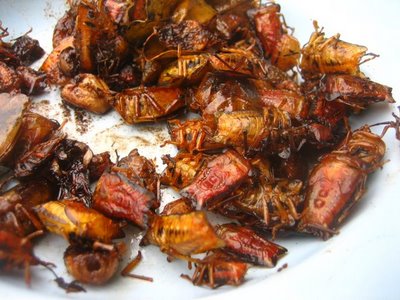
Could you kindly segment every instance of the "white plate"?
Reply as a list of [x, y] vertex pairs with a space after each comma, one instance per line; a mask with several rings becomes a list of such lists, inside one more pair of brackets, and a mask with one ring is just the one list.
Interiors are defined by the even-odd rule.
[[[312, 238], [294, 238], [279, 239], [278, 242], [289, 249], [289, 254], [280, 261], [275, 269], [250, 269], [245, 284], [237, 288], [225, 287], [215, 290], [195, 287], [179, 277], [181, 273], [190, 273], [183, 262], [167, 263], [164, 255], [160, 254], [157, 248], [149, 246], [143, 250], [144, 260], [134, 272], [155, 278], [152, 283], [118, 277], [109, 284], [98, 288], [87, 287], [88, 292], [67, 295], [56, 286], [49, 274], [40, 267], [33, 267], [32, 288], [26, 287], [21, 274], [15, 273], [11, 275], [1, 274], [0, 288], [3, 300], [12, 297], [28, 299], [111, 299], [188, 299], [192, 298], [235, 299], [249, 297], [275, 299], [399, 299], [400, 254], [400, 203], [398, 194], [400, 183], [400, 143], [394, 137], [393, 131], [385, 136], [388, 163], [369, 178], [365, 196], [341, 230], [340, 234], [325, 242]], [[400, 67], [399, 59], [400, 51], [400, 4], [399, 0], [381, 1], [354, 1], [347, 0], [325, 1], [311, 0], [305, 1], [288, 0], [280, 2], [288, 25], [296, 28], [295, 34], [304, 45], [313, 29], [312, 20], [316, 19], [329, 36], [340, 32], [343, 40], [368, 46], [370, 52], [377, 53], [380, 57], [362, 66], [362, 70], [374, 80], [393, 87], [394, 98], [400, 99], [398, 74]], [[142, 154], [150, 158], [174, 151], [172, 147], [159, 148], [157, 144], [168, 137], [161, 124], [150, 130], [148, 126], [125, 126], [115, 112], [92, 121], [86, 133], [82, 134], [76, 131], [73, 116], [67, 126], [70, 136], [89, 143], [95, 152], [116, 149], [123, 155], [137, 146]], [[65, 10], [65, 1], [0, 0], [0, 19], [9, 29], [11, 36], [16, 37], [32, 28], [31, 36], [38, 39], [47, 52], [51, 52], [51, 37], [54, 24]], [[67, 243], [59, 237], [52, 236], [43, 240], [34, 252], [42, 259], [54, 262], [58, 265], [56, 270], [62, 277], [69, 278], [62, 262], [62, 255]], [[397, 110], [395, 106], [376, 105], [375, 109], [358, 117], [354, 124], [372, 123], [391, 119], [391, 112]], [[50, 115], [61, 121], [62, 113], [57, 114], [60, 99], [55, 91], [43, 96], [50, 103], [41, 102], [37, 109], [44, 113], [50, 108]], [[130, 239], [132, 247], [130, 257], [136, 255], [138, 248], [137, 238]], [[276, 272], [286, 262], [289, 268]]]

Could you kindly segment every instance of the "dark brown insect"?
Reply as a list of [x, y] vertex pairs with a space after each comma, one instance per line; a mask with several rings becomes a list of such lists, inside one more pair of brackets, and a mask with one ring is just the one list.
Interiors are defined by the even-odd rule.
[[382, 166], [382, 160], [386, 149], [385, 144], [380, 136], [372, 133], [367, 125], [353, 132], [350, 132], [341, 145], [334, 151], [322, 157], [319, 162], [311, 171], [306, 188], [305, 208], [303, 212], [297, 229], [302, 232], [306, 232], [327, 239], [337, 232], [337, 228], [349, 214], [354, 205], [360, 200], [365, 190], [365, 183], [368, 175]]

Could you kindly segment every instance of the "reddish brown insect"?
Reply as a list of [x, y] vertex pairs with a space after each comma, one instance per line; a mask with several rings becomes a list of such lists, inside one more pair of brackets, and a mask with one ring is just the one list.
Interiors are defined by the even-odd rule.
[[68, 272], [78, 281], [84, 283], [96, 285], [101, 285], [109, 281], [116, 273], [118, 269], [121, 257], [125, 251], [125, 246], [123, 243], [115, 245], [103, 245], [99, 243], [94, 243], [94, 245], [90, 246], [79, 244], [69, 246], [64, 253], [64, 262]]
[[302, 232], [307, 232], [320, 237], [327, 239], [337, 232], [338, 227], [348, 215], [353, 207], [361, 198], [364, 192], [367, 175], [382, 166], [381, 161], [385, 153], [385, 144], [379, 135], [371, 133], [369, 127], [365, 126], [349, 134], [338, 149], [322, 157], [317, 165], [311, 171], [306, 189], [305, 208], [303, 212], [297, 229]]
[[33, 233], [29, 236], [22, 238], [15, 235], [7, 231], [0, 230], [0, 269], [8, 272], [15, 268], [23, 268], [25, 273], [25, 281], [27, 285], [30, 285], [31, 276], [30, 271], [30, 266], [39, 264], [46, 265], [46, 264], [37, 258], [33, 253], [33, 247], [30, 241], [32, 238], [43, 233], [44, 232], [38, 231]]
[[251, 169], [249, 162], [244, 157], [232, 150], [229, 150], [224, 153], [214, 158], [205, 166], [192, 183], [181, 191], [182, 195], [194, 201], [198, 207], [208, 207], [214, 202], [222, 199], [228, 195], [248, 177]]
[[239, 286], [243, 281], [248, 269], [248, 264], [239, 261], [230, 255], [222, 251], [216, 250], [204, 258], [200, 261], [196, 263], [196, 267], [195, 271], [190, 279], [194, 285], [200, 286], [204, 285], [214, 289], [224, 285], [230, 285]]
[[267, 240], [258, 235], [251, 229], [234, 224], [224, 224], [216, 226], [216, 231], [219, 237], [225, 242], [225, 246], [224, 250], [231, 254], [236, 258], [243, 261], [257, 265], [269, 267], [274, 267], [279, 259], [288, 251], [285, 248]]

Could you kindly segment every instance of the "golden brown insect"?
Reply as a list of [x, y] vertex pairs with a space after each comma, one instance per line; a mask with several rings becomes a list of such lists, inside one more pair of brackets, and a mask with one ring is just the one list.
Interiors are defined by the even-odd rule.
[[185, 107], [185, 102], [183, 96], [183, 92], [180, 88], [168, 87], [139, 87], [124, 90], [123, 92], [116, 94], [111, 104], [127, 123], [131, 124], [145, 122], [153, 122], [162, 118], [166, 118], [172, 114], [176, 113], [181, 109]]
[[206, 166], [201, 170], [192, 183], [181, 191], [181, 195], [190, 199], [199, 207], [208, 207], [217, 201], [222, 199], [228, 195], [244, 181], [248, 178], [251, 168], [249, 162], [240, 154], [233, 150], [227, 150], [226, 152], [217, 156], [208, 162]]
[[209, 222], [204, 212], [200, 211], [189, 213], [189, 214], [161, 216], [155, 215], [150, 223], [148, 230], [143, 241], [159, 246], [161, 251], [166, 253], [174, 257], [187, 257], [191, 255], [201, 253], [224, 246], [222, 240], [217, 237], [213, 228]]
[[61, 91], [61, 96], [65, 102], [69, 104], [77, 107], [82, 108], [93, 113], [99, 114], [103, 114], [107, 112], [111, 107], [110, 105], [111, 93], [106, 83], [101, 79], [91, 74], [81, 74], [74, 78], [74, 83], [69, 83], [64, 86]]
[[63, 200], [61, 201], [51, 201], [38, 206], [34, 209], [40, 219], [48, 231], [61, 235], [68, 240], [74, 239], [76, 237], [83, 239], [108, 243], [113, 239], [123, 237], [123, 233], [119, 225], [115, 222], [93, 209], [86, 207], [83, 203], [72, 200]]
[[219, 149], [223, 148], [222, 144], [215, 143], [212, 139], [213, 134], [215, 129], [213, 128], [214, 124], [201, 119], [190, 120], [182, 122], [176, 119], [168, 121], [168, 130], [172, 140], [166, 142], [175, 145], [180, 149], [185, 150], [190, 153], [193, 153], [199, 151], [203, 151]]
[[183, 275], [181, 276], [188, 279], [195, 285], [200, 286], [204, 285], [213, 289], [225, 285], [229, 285], [238, 286], [242, 283], [249, 267], [247, 263], [239, 261], [230, 255], [220, 250], [216, 250], [196, 263], [196, 267], [192, 277], [187, 277]]
[[160, 179], [162, 184], [168, 185], [173, 187], [179, 190], [185, 187], [190, 184], [205, 163], [206, 158], [203, 153], [192, 154], [185, 152], [179, 152], [174, 158], [169, 155], [162, 156], [163, 163], [167, 165]]
[[337, 149], [321, 158], [319, 162], [311, 171], [306, 189], [305, 207], [298, 225], [298, 231], [305, 232], [327, 239], [337, 232], [337, 228], [349, 214], [354, 205], [360, 200], [365, 190], [365, 182], [368, 175], [382, 166], [382, 160], [386, 149], [385, 144], [381, 137], [371, 132], [367, 125], [353, 132], [350, 132], [343, 142]]
[[[300, 65], [301, 70], [304, 77], [312, 77], [320, 74], [341, 73], [359, 76], [363, 77], [359, 67], [362, 62], [361, 59], [366, 56], [367, 48], [364, 46], [353, 44], [340, 40], [340, 35], [338, 34], [329, 38], [325, 38], [324, 31], [320, 30], [316, 21], [314, 21], [314, 26], [315, 30], [307, 44], [301, 49], [302, 57]], [[376, 55], [370, 54], [373, 58]]]

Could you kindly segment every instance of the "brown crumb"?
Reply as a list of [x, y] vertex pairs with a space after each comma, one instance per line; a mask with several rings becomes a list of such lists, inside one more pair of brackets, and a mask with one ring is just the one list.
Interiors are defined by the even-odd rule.
[[289, 264], [285, 263], [280, 267], [278, 268], [277, 272], [280, 272], [288, 267], [288, 265]]

